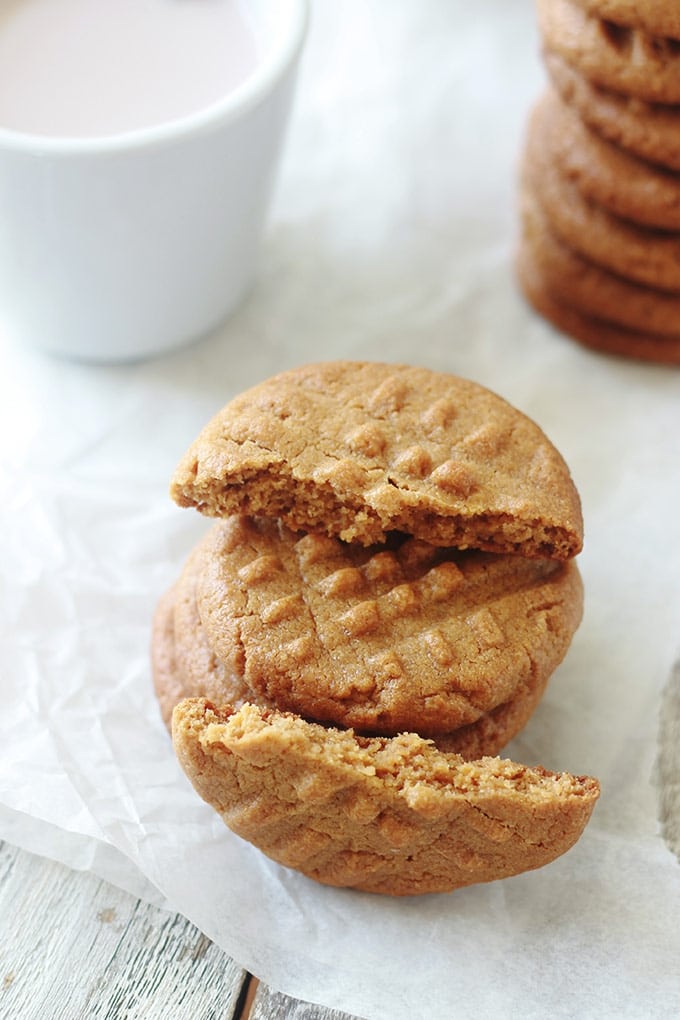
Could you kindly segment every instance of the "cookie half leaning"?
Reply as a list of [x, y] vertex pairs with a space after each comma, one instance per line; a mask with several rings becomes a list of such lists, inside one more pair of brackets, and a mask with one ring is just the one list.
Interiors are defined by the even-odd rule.
[[468, 762], [456, 755], [442, 754], [430, 743], [411, 733], [392, 738], [358, 738], [351, 731], [330, 730], [295, 717], [246, 705], [234, 713], [228, 706], [217, 709], [202, 699], [181, 701], [173, 714], [173, 741], [178, 758], [195, 789], [221, 816], [228, 827], [276, 861], [325, 884], [391, 895], [447, 892], [471, 884], [495, 880], [543, 866], [569, 849], [581, 835], [600, 792], [595, 779], [554, 773], [494, 758]]
[[384, 541], [390, 531], [400, 531], [437, 545], [564, 559], [577, 555], [582, 545], [582, 518], [579, 498], [563, 459], [537, 425], [497, 395], [476, 384], [448, 374], [405, 365], [343, 361], [304, 366], [275, 376], [236, 397], [206, 426], [177, 467], [170, 494], [181, 506], [193, 506], [211, 517], [244, 513], [280, 518], [291, 530], [319, 531], [365, 545]]

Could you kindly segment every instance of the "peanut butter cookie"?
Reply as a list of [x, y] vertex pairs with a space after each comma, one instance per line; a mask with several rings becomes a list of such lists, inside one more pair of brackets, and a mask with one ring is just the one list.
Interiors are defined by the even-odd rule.
[[539, 261], [533, 257], [531, 246], [523, 244], [518, 254], [517, 263], [518, 280], [526, 298], [539, 314], [554, 325], [561, 332], [578, 341], [586, 347], [608, 354], [671, 365], [680, 364], [680, 342], [678, 338], [656, 335], [647, 331], [638, 331], [580, 312], [568, 302], [559, 300], [550, 293], [550, 284]]
[[553, 234], [589, 261], [629, 280], [674, 293], [680, 293], [680, 233], [654, 230], [615, 216], [598, 204], [585, 199], [578, 188], [546, 154], [536, 136], [529, 134], [523, 168], [523, 188], [537, 198]]
[[602, 18], [588, 12], [574, 0], [537, 0], [538, 23], [545, 50], [557, 53], [581, 74], [595, 84], [619, 93], [652, 102], [668, 104], [680, 104], [680, 47], [675, 39], [652, 35], [641, 28]]
[[668, 231], [680, 229], [680, 175], [640, 159], [608, 141], [587, 126], [576, 112], [551, 88], [547, 90], [534, 109], [529, 122], [529, 134], [542, 148], [543, 158], [558, 166], [563, 174], [576, 185], [585, 199], [599, 204], [615, 215], [643, 225]]
[[291, 532], [276, 520], [237, 516], [218, 523], [211, 531], [196, 586], [197, 605], [209, 644], [223, 662], [242, 662], [242, 682], [264, 700], [308, 718], [383, 734], [409, 730], [428, 736], [447, 733], [475, 721], [484, 713], [512, 699], [533, 674], [546, 679], [563, 658], [582, 614], [582, 588], [576, 564], [435, 547], [413, 538], [395, 537], [387, 546], [363, 547], [325, 536]]
[[[237, 670], [227, 669], [207, 640], [195, 599], [196, 566], [200, 560], [195, 549], [177, 584], [159, 602], [156, 613], [152, 645], [152, 666], [156, 690], [164, 720], [169, 727], [173, 708], [182, 698], [203, 697], [217, 704], [228, 704], [237, 709], [247, 701], [264, 708], [272, 705], [248, 688]], [[531, 670], [509, 700], [482, 714], [472, 723], [436, 737], [436, 744], [439, 749], [458, 753], [467, 758], [495, 755], [526, 725], [543, 695], [549, 678], [548, 668]]]
[[361, 362], [327, 362], [283, 372], [235, 398], [205, 428], [177, 468], [170, 491], [177, 502], [220, 519], [192, 552], [177, 583], [160, 602], [154, 626], [152, 657], [155, 683], [165, 720], [173, 702], [173, 741], [180, 762], [197, 789], [234, 831], [280, 862], [324, 883], [392, 895], [444, 891], [542, 866], [570, 847], [583, 830], [599, 792], [596, 781], [502, 762], [493, 755], [527, 722], [569, 645], [582, 613], [582, 584], [574, 558], [583, 545], [580, 500], [563, 459], [535, 423], [488, 390], [464, 379], [411, 366]]
[[640, 28], [655, 36], [665, 36], [675, 40], [680, 40], [680, 7], [672, 0], [575, 0], [581, 7], [595, 17], [610, 21], [614, 24]]
[[473, 883], [488, 882], [543, 866], [568, 850], [580, 836], [600, 792], [594, 778], [552, 773], [491, 757], [472, 762], [442, 752], [412, 733], [390, 738], [359, 738], [350, 731], [327, 729], [292, 716], [247, 705], [236, 712], [197, 699], [180, 702], [173, 715], [173, 739], [178, 759], [200, 796], [218, 812], [228, 827], [276, 861], [322, 883], [391, 895], [447, 892]]
[[241, 513], [279, 518], [293, 530], [320, 532], [365, 546], [384, 541], [391, 531], [401, 531], [436, 545], [566, 559], [576, 554], [582, 546], [582, 522], [579, 498], [564, 461], [537, 425], [496, 395], [478, 385], [458, 377], [409, 366], [359, 362], [328, 362], [298, 368], [271, 378], [232, 400], [205, 428], [177, 468], [170, 491], [180, 506], [192, 506], [213, 517]]
[[650, 103], [598, 87], [581, 75], [556, 53], [544, 52], [544, 62], [553, 84], [565, 102], [573, 107], [585, 124], [611, 142], [652, 163], [680, 172], [680, 106]]
[[522, 198], [522, 244], [532, 262], [538, 266], [547, 291], [557, 300], [586, 315], [632, 330], [666, 336], [677, 346], [680, 342], [680, 295], [654, 289], [630, 281], [588, 261], [560, 241], [550, 230], [546, 219], [539, 205], [530, 193], [525, 192]]

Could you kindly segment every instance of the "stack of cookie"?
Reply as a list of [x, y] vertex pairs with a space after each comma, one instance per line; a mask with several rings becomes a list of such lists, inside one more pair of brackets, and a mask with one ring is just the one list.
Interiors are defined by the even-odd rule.
[[276, 860], [324, 883], [396, 895], [447, 890], [541, 866], [565, 851], [580, 835], [599, 793], [595, 780], [504, 762], [494, 756], [527, 722], [569, 646], [582, 612], [582, 585], [574, 558], [582, 546], [580, 501], [564, 461], [537, 426], [496, 395], [466, 380], [414, 367], [337, 361], [281, 373], [234, 399], [205, 427], [174, 473], [173, 499], [219, 519], [190, 555], [180, 578], [159, 604], [154, 623], [153, 662], [157, 694], [180, 761], [200, 795], [217, 809], [230, 828]]
[[520, 285], [534, 307], [560, 329], [589, 346], [613, 353], [664, 363], [680, 363], [680, 4], [661, 0], [538, 0], [539, 25], [550, 85], [530, 118], [522, 175], [522, 237], [518, 259]]

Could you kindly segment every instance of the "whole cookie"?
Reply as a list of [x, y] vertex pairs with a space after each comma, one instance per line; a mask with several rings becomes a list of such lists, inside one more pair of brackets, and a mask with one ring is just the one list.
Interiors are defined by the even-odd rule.
[[600, 352], [662, 364], [680, 364], [680, 340], [625, 328], [582, 313], [569, 304], [555, 299], [550, 293], [540, 265], [533, 257], [530, 246], [521, 245], [517, 260], [517, 274], [520, 285], [528, 301], [541, 316], [550, 322], [560, 331], [568, 335], [585, 346]]
[[537, 198], [552, 232], [571, 248], [590, 261], [630, 280], [675, 293], [680, 293], [680, 233], [668, 233], [646, 228], [615, 216], [596, 203], [586, 200], [578, 189], [545, 154], [539, 139], [529, 134], [523, 165], [523, 187]]
[[680, 175], [653, 165], [632, 155], [588, 128], [576, 111], [561, 99], [554, 89], [549, 88], [538, 103], [530, 116], [529, 132], [542, 148], [545, 158], [556, 164], [567, 178], [577, 185], [584, 198], [599, 204], [617, 216], [648, 226], [666, 230], [680, 230]]
[[470, 763], [455, 755], [442, 754], [429, 743], [410, 733], [389, 739], [356, 737], [352, 732], [327, 729], [284, 714], [247, 705], [235, 713], [198, 699], [180, 702], [173, 715], [173, 740], [178, 759], [200, 796], [216, 810], [231, 829], [273, 859], [321, 883], [391, 895], [444, 892], [475, 883], [491, 881], [545, 865], [568, 850], [580, 836], [600, 793], [595, 779], [545, 772], [491, 757]]
[[591, 83], [555, 53], [545, 52], [544, 62], [553, 84], [564, 100], [572, 106], [584, 123], [610, 141], [646, 160], [675, 171], [680, 171], [680, 107], [648, 103], [603, 89]]
[[601, 19], [610, 20], [616, 24], [642, 28], [649, 33], [656, 36], [666, 36], [674, 40], [680, 40], [680, 8], [674, 0], [575, 0], [579, 5], [590, 14]]
[[178, 466], [170, 491], [177, 503], [216, 517], [240, 513], [280, 518], [292, 530], [321, 531], [349, 542], [367, 544], [385, 541], [390, 531], [400, 531], [437, 545], [565, 559], [577, 554], [582, 544], [582, 522], [579, 498], [564, 461], [536, 424], [489, 390], [459, 377], [410, 366], [365, 362], [327, 362], [283, 372], [235, 398], [206, 427]]
[[[179, 582], [160, 599], [156, 612], [152, 648], [152, 666], [154, 683], [164, 721], [169, 728], [173, 709], [183, 698], [202, 697], [220, 705], [227, 704], [239, 709], [247, 701], [263, 708], [274, 707], [247, 688], [243, 680], [227, 669], [207, 642], [197, 609], [195, 596], [191, 599], [188, 591], [179, 595]], [[481, 715], [475, 722], [437, 737], [435, 743], [440, 750], [457, 753], [469, 759], [495, 755], [526, 725], [542, 698], [548, 679], [547, 672], [534, 670], [520, 686], [510, 700]], [[177, 629], [172, 623], [181, 616], [181, 622]], [[181, 632], [181, 641], [176, 642], [176, 629]], [[185, 611], [184, 602], [190, 605]]]
[[587, 315], [634, 330], [666, 336], [680, 343], [680, 295], [661, 291], [633, 283], [588, 261], [561, 242], [551, 231], [540, 206], [531, 193], [525, 191], [522, 197], [522, 246], [528, 249], [530, 259], [540, 267], [541, 276], [547, 291], [553, 298]]
[[576, 563], [440, 548], [398, 535], [386, 546], [364, 547], [321, 535], [293, 533], [273, 520], [232, 516], [213, 527], [196, 588], [199, 611], [208, 642], [220, 658], [233, 662], [238, 648], [243, 664], [243, 681], [257, 696], [306, 718], [388, 735], [405, 729], [425, 735], [445, 734], [473, 722], [495, 707], [511, 700], [534, 674], [545, 681], [564, 656], [582, 614], [582, 589]]
[[680, 103], [680, 49], [675, 41], [664, 37], [651, 35], [643, 30], [594, 16], [573, 0], [537, 0], [538, 24], [544, 47], [547, 51], [555, 52], [593, 83], [616, 92], [653, 102], [672, 104]]

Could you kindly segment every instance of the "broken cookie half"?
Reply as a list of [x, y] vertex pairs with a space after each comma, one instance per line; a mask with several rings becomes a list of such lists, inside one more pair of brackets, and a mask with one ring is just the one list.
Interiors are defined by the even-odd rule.
[[470, 762], [458, 755], [441, 753], [431, 742], [410, 733], [388, 738], [361, 738], [349, 730], [328, 729], [293, 715], [247, 705], [236, 711], [227, 706], [218, 709], [203, 699], [185, 699], [173, 710], [173, 741], [178, 758], [199, 795], [218, 812], [229, 827], [274, 860], [324, 884], [396, 896], [450, 891], [464, 886], [508, 877], [549, 863], [569, 849], [581, 835], [600, 792], [596, 779], [557, 773], [488, 757]]
[[171, 495], [180, 506], [191, 506], [212, 517], [246, 513], [280, 519], [292, 530], [320, 532], [365, 545], [383, 541], [391, 530], [406, 533], [432, 544], [568, 560], [582, 549], [581, 503], [565, 462], [539, 427], [498, 395], [475, 383], [449, 374], [411, 366], [371, 362], [337, 361], [309, 365], [278, 374], [236, 397], [208, 423], [179, 464], [171, 484]]

